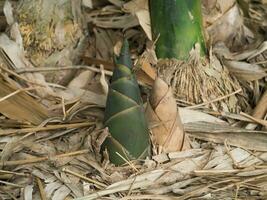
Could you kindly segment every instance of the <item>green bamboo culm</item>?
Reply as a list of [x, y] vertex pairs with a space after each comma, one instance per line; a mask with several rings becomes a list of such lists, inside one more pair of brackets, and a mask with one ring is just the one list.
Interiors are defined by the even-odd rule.
[[101, 149], [107, 149], [109, 154], [110, 161], [117, 165], [125, 164], [125, 160], [132, 160], [144, 158], [149, 154], [149, 147], [150, 149], [148, 126], [145, 118], [143, 105], [137, 81], [133, 71], [131, 58], [130, 57], [128, 40], [125, 40], [119, 57], [115, 58], [115, 62], [116, 66], [113, 73], [107, 99], [105, 112], [104, 125], [109, 128], [110, 136], [105, 141]]
[[205, 43], [204, 38], [202, 21], [201, 0], [150, 0], [150, 7], [151, 23], [153, 39], [155, 40], [158, 38], [156, 45], [156, 53], [159, 58], [175, 58], [181, 60], [185, 60], [189, 57], [189, 53], [196, 43], [199, 43], [201, 48], [201, 55], [204, 56], [205, 54]]

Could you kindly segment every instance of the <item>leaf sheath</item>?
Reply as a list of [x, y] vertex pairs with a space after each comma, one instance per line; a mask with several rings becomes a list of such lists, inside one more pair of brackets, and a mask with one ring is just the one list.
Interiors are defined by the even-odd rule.
[[[113, 74], [106, 104], [105, 117], [104, 122], [105, 126], [109, 128], [110, 136], [105, 141], [103, 145], [108, 151], [111, 162], [117, 165], [125, 163], [125, 160], [130, 160], [143, 158], [149, 154], [149, 139], [148, 128], [144, 113], [141, 96], [137, 82], [132, 70], [132, 63], [130, 57], [128, 43], [124, 41], [120, 56], [115, 60], [116, 64], [116, 67]], [[123, 160], [120, 156], [124, 158]]]

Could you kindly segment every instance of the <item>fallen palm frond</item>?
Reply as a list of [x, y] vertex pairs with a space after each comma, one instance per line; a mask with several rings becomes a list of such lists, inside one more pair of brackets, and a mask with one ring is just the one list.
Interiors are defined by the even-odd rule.
[[[8, 117], [8, 118], [17, 120], [21, 122], [25, 122], [24, 121], [37, 125], [41, 124], [49, 116], [47, 108], [45, 108], [42, 104], [38, 103], [35, 99], [26, 93], [27, 89], [17, 88], [9, 83], [1, 77], [0, 78], [0, 113]], [[29, 89], [34, 90], [34, 87]]]

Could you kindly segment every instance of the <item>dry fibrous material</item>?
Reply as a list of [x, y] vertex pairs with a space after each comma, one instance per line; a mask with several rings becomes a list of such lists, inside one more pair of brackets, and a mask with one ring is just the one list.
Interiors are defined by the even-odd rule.
[[[188, 61], [180, 61], [176, 59], [163, 59], [159, 61], [156, 67], [160, 75], [166, 82], [172, 86], [175, 96], [178, 99], [189, 104], [189, 105], [200, 104], [204, 102], [208, 102], [218, 98], [222, 98], [227, 95], [232, 94], [237, 91], [241, 88], [237, 79], [231, 76], [226, 68], [220, 64], [220, 62], [215, 56], [211, 56], [209, 60], [205, 58], [200, 58], [198, 53], [197, 48], [191, 51], [191, 56]], [[239, 96], [235, 94], [227, 98], [225, 98], [220, 101], [208, 104], [208, 107], [211, 107], [216, 110], [233, 111], [237, 111], [241, 109], [241, 107], [246, 106], [245, 100], [240, 94]]]
[[37, 65], [43, 64], [43, 63], [51, 54], [62, 50], [67, 47], [70, 48], [75, 46], [78, 40], [82, 35], [81, 27], [77, 18], [77, 12], [78, 12], [70, 0], [64, 1], [55, 1], [51, 0], [41, 1], [22, 0], [17, 7], [16, 11], [19, 24], [19, 28], [22, 35], [23, 39], [24, 48], [27, 49], [27, 52], [30, 57], [32, 62]]
[[266, 34], [267, 28], [267, 4], [266, 0], [260, 0], [256, 1], [252, 0], [239, 0], [240, 7], [241, 7], [245, 15], [246, 19], [246, 23], [253, 31], [258, 32], [262, 32]]
[[188, 142], [185, 138], [185, 134], [182, 123], [180, 118], [178, 109], [176, 105], [176, 101], [172, 93], [172, 90], [162, 79], [158, 78], [155, 81], [150, 98], [147, 105], [146, 115], [149, 121], [151, 128], [152, 137], [152, 141], [155, 146], [159, 152], [168, 152], [181, 151], [183, 147], [186, 148], [189, 146]]

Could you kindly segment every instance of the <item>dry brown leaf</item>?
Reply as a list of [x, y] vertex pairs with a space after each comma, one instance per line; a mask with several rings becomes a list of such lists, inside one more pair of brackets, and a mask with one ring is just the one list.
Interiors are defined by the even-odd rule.
[[156, 78], [156, 72], [154, 68], [152, 67], [150, 63], [145, 61], [146, 60], [141, 60], [141, 67], [142, 71], [143, 71], [153, 80], [157, 79]]
[[143, 29], [149, 39], [152, 40], [152, 36], [150, 22], [150, 18], [148, 4], [148, 0], [134, 0], [127, 3], [123, 6], [126, 11], [130, 12], [137, 17], [140, 25]]
[[52, 198], [52, 200], [62, 200], [66, 199], [66, 198], [70, 193], [71, 191], [67, 186], [63, 185], [58, 189], [56, 190]]
[[251, 150], [262, 151], [266, 152], [267, 150], [267, 136], [266, 131], [256, 131], [233, 127], [226, 125], [202, 122], [199, 122], [195, 123], [191, 123], [185, 124], [185, 129], [190, 136], [206, 141], [210, 141], [211, 142], [224, 144], [226, 140], [229, 145], [230, 145], [247, 149]]
[[184, 108], [180, 107], [179, 110], [180, 116], [183, 124], [187, 123], [200, 122], [204, 122], [217, 123], [226, 124], [226, 122], [218, 118], [203, 112], [195, 110], [187, 109], [189, 108]]
[[247, 81], [251, 81], [258, 80], [266, 76], [267, 74], [264, 69], [260, 66], [256, 64], [252, 64], [244, 62], [235, 61], [227, 60], [225, 59], [223, 62], [224, 64], [232, 74], [241, 79]]
[[140, 83], [141, 85], [145, 85], [152, 86], [154, 82], [154, 80], [149, 77], [143, 70], [138, 70], [136, 73], [137, 79], [139, 84]]
[[33, 185], [27, 185], [24, 189], [24, 199], [27, 200], [32, 200], [33, 198]]
[[[237, 4], [233, 2], [235, 1], [230, 0], [232, 1], [227, 1], [227, 3], [224, 2], [226, 1], [216, 1], [216, 4], [214, 8], [212, 8], [213, 11], [216, 10], [215, 14], [211, 15], [208, 11], [206, 16], [204, 16], [204, 17], [206, 25], [205, 26], [206, 29], [210, 38], [209, 37], [210, 40], [213, 44], [219, 41], [223, 41], [228, 43], [226, 44], [232, 47], [234, 39], [244, 35], [244, 33], [242, 33], [243, 22], [243, 18]], [[216, 6], [220, 6], [217, 9]], [[226, 5], [227, 6], [222, 6], [222, 5]]]
[[203, 7], [204, 23], [205, 27], [211, 24], [212, 24], [221, 17], [230, 9], [233, 7], [236, 1], [234, 0], [227, 0], [229, 1], [221, 0], [204, 0], [202, 1]]
[[[137, 66], [141, 65], [140, 66], [140, 70], [137, 70], [136, 73], [138, 82], [142, 84], [143, 85], [147, 85], [152, 86], [156, 77], [156, 73], [154, 68], [153, 68], [149, 62], [145, 61], [147, 59], [143, 58], [138, 62]], [[99, 66], [103, 65], [105, 70], [113, 70], [114, 68], [114, 64], [111, 62], [99, 59], [90, 58], [88, 57], [84, 57], [84, 62], [88, 65], [93, 65], [91, 64], [99, 65]], [[114, 48], [115, 53], [120, 51]], [[118, 42], [117, 44], [119, 44]], [[117, 47], [116, 45], [115, 47]]]
[[108, 0], [109, 2], [118, 7], [121, 7], [124, 3], [124, 1], [122, 0]]
[[[139, 24], [138, 19], [134, 16], [130, 14], [127, 14], [115, 16], [111, 17], [106, 15], [101, 16], [102, 11], [98, 11], [100, 12], [93, 12], [87, 15], [87, 19], [89, 23], [93, 23], [94, 24], [98, 27], [105, 28], [124, 29], [126, 29], [138, 26]], [[111, 6], [107, 6], [106, 8], [105, 6], [105, 12], [108, 13], [119, 13], [121, 12], [120, 8], [115, 7]]]
[[82, 0], [82, 5], [89, 8], [93, 8], [93, 4], [92, 0]]
[[170, 152], [179, 151], [184, 147], [185, 134], [182, 123], [180, 118], [178, 109], [176, 105], [176, 102], [173, 96], [171, 87], [169, 87], [162, 79], [158, 78], [155, 81], [152, 91], [152, 94], [149, 100], [147, 107], [146, 114], [148, 119], [150, 123], [153, 127], [151, 128], [152, 134], [152, 141], [155, 145], [157, 147], [164, 152]]
[[[252, 115], [254, 118], [263, 119], [265, 116], [267, 112], [267, 90], [266, 90], [257, 104], [253, 111]], [[251, 123], [246, 126], [247, 129], [255, 129], [257, 126], [257, 124], [256, 124]]]
[[137, 66], [139, 64], [141, 69], [136, 72], [137, 77], [138, 81], [139, 82], [140, 82], [147, 85], [152, 86], [156, 77], [156, 72], [154, 68], [153, 68], [149, 62], [148, 62], [143, 58], [141, 58], [138, 62]]
[[[48, 118], [48, 114], [47, 109], [30, 96], [26, 93], [24, 92], [26, 91], [19, 92], [15, 94], [16, 91], [19, 91], [19, 88], [16, 88], [8, 83], [2, 79], [4, 78], [0, 78], [0, 99], [1, 97], [0, 106], [0, 113], [1, 113], [11, 119], [19, 120], [20, 121], [26, 121], [36, 125], [38, 125]], [[14, 95], [7, 98], [3, 99], [2, 98], [6, 97], [13, 93]]]
[[95, 74], [95, 73], [89, 70], [88, 70], [81, 72], [78, 76], [73, 79], [68, 85], [68, 88], [77, 88], [82, 89], [91, 81]]
[[[0, 53], [4, 59], [3, 59], [7, 66], [13, 69], [26, 68], [34, 68], [32, 64], [25, 58], [24, 53], [20, 47], [17, 43], [11, 40], [10, 40], [8, 36], [4, 34], [0, 34], [0, 45], [1, 49]], [[54, 95], [53, 91], [49, 86], [44, 77], [41, 73], [28, 73], [24, 75], [21, 75], [28, 80], [37, 84], [28, 84], [30, 85], [34, 85], [38, 84], [44, 86], [42, 89], [37, 91], [37, 92], [39, 96]]]
[[71, 101], [79, 99], [81, 102], [86, 103], [98, 105], [102, 107], [104, 107], [106, 103], [106, 95], [104, 95], [98, 94], [92, 91], [80, 89], [78, 88], [69, 88], [65, 90], [59, 90], [58, 93], [61, 96], [66, 100], [69, 101]]
[[107, 95], [108, 93], [109, 88], [108, 84], [108, 80], [106, 78], [104, 71], [104, 66], [102, 65], [100, 65], [101, 74], [100, 79], [101, 88], [102, 88], [104, 95]]
[[253, 112], [253, 117], [262, 119], [266, 114], [267, 110], [267, 91], [265, 91], [263, 95], [255, 108]]

